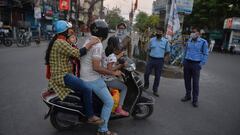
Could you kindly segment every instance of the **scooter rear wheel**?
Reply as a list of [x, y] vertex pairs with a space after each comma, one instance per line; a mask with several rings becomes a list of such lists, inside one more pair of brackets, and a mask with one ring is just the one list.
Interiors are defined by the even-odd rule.
[[139, 120], [144, 119], [150, 116], [153, 112], [153, 105], [146, 105], [142, 104], [144, 105], [136, 105], [136, 106], [133, 111], [132, 116], [134, 118]]
[[57, 110], [53, 110], [53, 111], [50, 116], [50, 121], [54, 128], [56, 128], [58, 130], [69, 130], [75, 127], [76, 127], [76, 125], [70, 122], [68, 122], [62, 119], [61, 115], [59, 114], [63, 112], [61, 112]]

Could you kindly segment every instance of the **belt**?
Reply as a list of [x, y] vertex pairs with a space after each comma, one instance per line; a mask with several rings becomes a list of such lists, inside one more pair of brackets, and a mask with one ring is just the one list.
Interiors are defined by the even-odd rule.
[[162, 57], [158, 58], [157, 57], [153, 57], [149, 55], [150, 58], [153, 59], [164, 59]]
[[195, 61], [187, 59], [185, 59], [187, 62], [192, 63], [200, 63], [202, 61]]

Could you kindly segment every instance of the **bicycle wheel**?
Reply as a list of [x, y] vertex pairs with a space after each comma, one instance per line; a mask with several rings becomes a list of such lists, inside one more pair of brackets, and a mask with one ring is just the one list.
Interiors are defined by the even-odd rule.
[[25, 41], [22, 39], [18, 39], [17, 42], [17, 46], [20, 47], [25, 47], [26, 45], [26, 41]]

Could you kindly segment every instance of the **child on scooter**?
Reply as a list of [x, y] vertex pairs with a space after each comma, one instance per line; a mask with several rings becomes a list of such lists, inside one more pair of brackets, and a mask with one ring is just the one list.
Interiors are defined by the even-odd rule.
[[[72, 64], [72, 70], [73, 74], [77, 76], [78, 77], [80, 77], [80, 60], [75, 58], [71, 58], [70, 60]], [[71, 35], [67, 40], [67, 42], [71, 45], [72, 45], [73, 48], [77, 48], [78, 50], [77, 44], [76, 46], [77, 41], [77, 37], [76, 34], [73, 29], [69, 29], [69, 30], [71, 34]]]
[[[114, 71], [119, 69], [123, 67], [125, 65], [123, 64], [118, 64], [117, 61], [119, 58], [123, 56], [124, 52], [121, 51], [121, 47], [120, 45], [119, 38], [113, 36], [108, 39], [108, 41], [107, 46], [105, 50], [105, 54], [106, 56], [103, 61], [103, 66], [108, 69]], [[108, 75], [104, 75], [103, 77], [108, 87], [113, 88], [120, 90], [120, 100], [119, 105], [115, 111], [115, 114], [124, 116], [128, 116], [129, 114], [127, 111], [123, 110], [122, 105], [123, 107], [125, 97], [127, 92], [127, 86], [115, 76]]]

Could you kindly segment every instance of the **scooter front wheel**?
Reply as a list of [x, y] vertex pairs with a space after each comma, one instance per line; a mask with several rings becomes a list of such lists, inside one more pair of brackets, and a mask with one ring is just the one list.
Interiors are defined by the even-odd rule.
[[143, 104], [138, 104], [140, 105], [136, 105], [134, 109], [132, 114], [131, 114], [133, 118], [137, 119], [139, 120], [144, 119], [150, 116], [153, 112], [153, 105], [147, 104], [149, 105]]
[[53, 110], [53, 111], [50, 115], [50, 121], [54, 128], [56, 128], [58, 130], [69, 130], [75, 127], [77, 125], [72, 123], [73, 122], [69, 122], [63, 119], [63, 117], [64, 113], [57, 110]]

